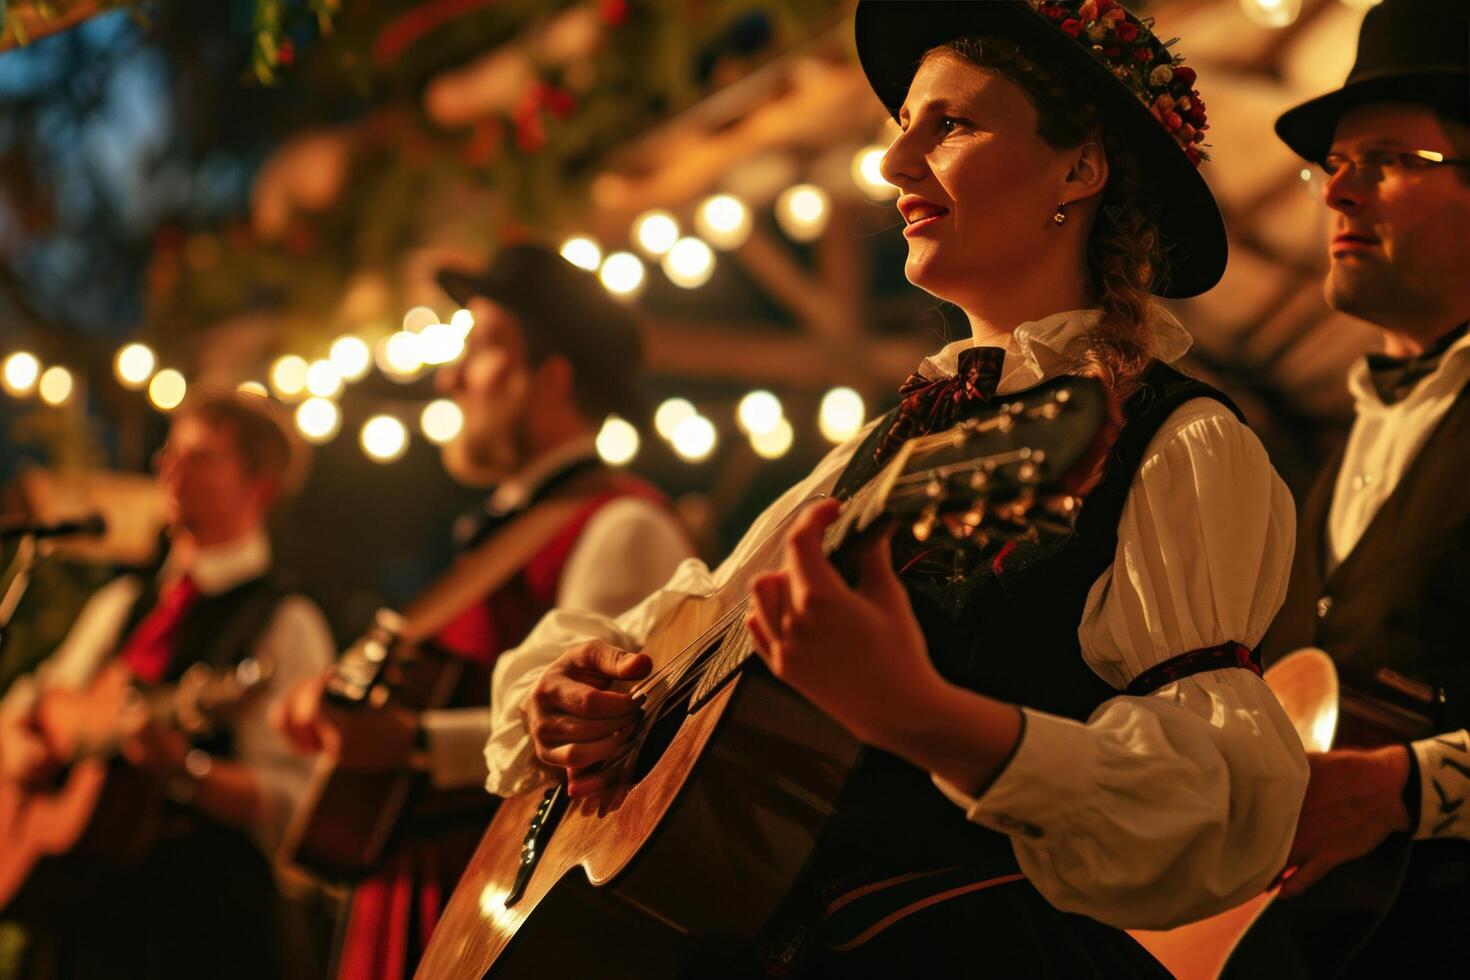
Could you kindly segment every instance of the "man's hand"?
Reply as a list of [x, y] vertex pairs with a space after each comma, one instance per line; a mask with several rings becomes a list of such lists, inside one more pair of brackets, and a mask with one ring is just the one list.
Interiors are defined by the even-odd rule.
[[419, 718], [417, 712], [392, 704], [379, 708], [344, 709], [334, 706], [322, 698], [329, 672], [299, 681], [271, 708], [270, 722], [299, 751], [305, 754], [326, 753], [344, 769], [369, 772], [395, 771], [410, 768], [416, 746]]
[[641, 710], [629, 694], [610, 689], [618, 682], [634, 681], [647, 676], [653, 664], [647, 656], [623, 651], [595, 640], [568, 650], [546, 669], [529, 695], [525, 707], [530, 735], [538, 758], [545, 764], [566, 769], [568, 793], [574, 798], [595, 794], [609, 785], [616, 773], [600, 769], [601, 764], [618, 756], [635, 733]]
[[59, 770], [59, 762], [41, 731], [36, 726], [30, 712], [0, 718], [0, 780], [30, 788], [44, 786]]
[[191, 747], [187, 738], [175, 729], [150, 721], [141, 726], [137, 732], [121, 742], [120, 749], [125, 759], [134, 766], [147, 772], [166, 777], [178, 775], [185, 770], [185, 759]]
[[1394, 832], [1409, 832], [1409, 816], [1401, 798], [1409, 771], [1408, 748], [1402, 745], [1370, 750], [1345, 750], [1309, 754], [1310, 778], [1296, 835], [1282, 878], [1282, 898], [1302, 894], [1336, 866], [1369, 853]]

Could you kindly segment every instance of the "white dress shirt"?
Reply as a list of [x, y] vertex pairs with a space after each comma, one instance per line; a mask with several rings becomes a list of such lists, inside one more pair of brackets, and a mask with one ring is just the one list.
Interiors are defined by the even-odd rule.
[[[647, 499], [629, 496], [608, 502], [588, 520], [567, 558], [557, 587], [556, 604], [560, 608], [586, 611], [608, 617], [617, 616], [657, 588], [692, 551], [687, 535], [668, 511]], [[487, 778], [483, 749], [492, 729], [489, 706], [424, 712], [420, 720], [426, 736], [429, 778], [439, 789], [479, 785]], [[541, 456], [514, 475], [502, 481], [487, 501], [487, 509], [502, 513], [526, 504], [545, 481], [564, 467], [595, 456], [595, 436], [570, 441]]]
[[[1469, 333], [1447, 349], [1436, 370], [1424, 378], [1402, 399], [1386, 405], [1372, 383], [1366, 357], [1355, 364], [1347, 378], [1356, 413], [1335, 485], [1328, 517], [1328, 572], [1339, 565], [1350, 554], [1384, 502], [1393, 493], [1425, 443], [1470, 380], [1470, 337]], [[1416, 838], [1455, 837], [1470, 839], [1470, 814], [1462, 803], [1470, 798], [1470, 732], [1460, 731], [1412, 743], [1420, 774], [1421, 821], [1415, 832]]]
[[[262, 806], [249, 830], [264, 854], [273, 854], [309, 773], [310, 760], [298, 755], [266, 721], [272, 702], [300, 679], [319, 675], [334, 658], [334, 646], [325, 620], [315, 603], [301, 595], [288, 595], [279, 602], [272, 618], [257, 640], [252, 656], [273, 662], [275, 673], [265, 696], [251, 698], [227, 721], [234, 739], [235, 761], [250, 770], [260, 786]], [[39, 690], [51, 687], [83, 688], [118, 649], [128, 615], [143, 590], [144, 581], [133, 574], [111, 581], [87, 601], [60, 647], [30, 676], [18, 679], [6, 696], [3, 711], [24, 710]], [[263, 531], [233, 542], [195, 550], [186, 567], [173, 551], [160, 574], [166, 580], [187, 572], [204, 595], [218, 595], [270, 571], [272, 551]]]
[[[1026, 730], [1010, 764], [978, 800], [938, 783], [974, 821], [1009, 835], [1027, 878], [1056, 906], [1125, 928], [1165, 928], [1221, 911], [1261, 891], [1286, 861], [1308, 773], [1300, 741], [1273, 695], [1259, 677], [1237, 668], [1191, 675], [1143, 697], [1118, 696], [1102, 704], [1084, 724], [1028, 709]], [[1213, 399], [1194, 399], [1173, 412], [1149, 444], [1124, 506], [1114, 563], [1091, 587], [1078, 633], [1084, 659], [1097, 675], [1119, 689], [1151, 666], [1184, 652], [1234, 641], [1255, 647], [1284, 599], [1296, 534], [1293, 501], [1254, 434]], [[656, 623], [687, 595], [707, 595], [741, 565], [779, 521], [815, 493], [828, 492], [873, 424], [823, 459], [807, 479], [786, 492], [757, 520], [724, 563], [714, 570], [688, 560], [665, 586], [618, 619], [558, 609], [543, 619], [519, 648], [501, 657], [494, 672], [494, 732], [486, 747], [490, 792], [506, 795], [530, 788], [549, 776], [534, 760], [522, 704], [541, 671], [569, 644], [592, 638], [637, 651]], [[1018, 326], [1009, 341], [998, 392], [1021, 391], [1068, 369], [1078, 341], [1097, 320], [1097, 311], [1070, 311]], [[1163, 316], [1155, 324], [1156, 349], [1171, 359], [1188, 347], [1188, 334]], [[953, 373], [966, 340], [949, 345], [920, 366], [927, 376]]]

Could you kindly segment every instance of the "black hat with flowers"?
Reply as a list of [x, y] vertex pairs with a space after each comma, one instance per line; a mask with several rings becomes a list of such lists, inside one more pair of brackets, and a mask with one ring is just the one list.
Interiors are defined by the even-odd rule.
[[1368, 12], [1362, 24], [1355, 63], [1342, 88], [1287, 110], [1276, 122], [1276, 132], [1290, 148], [1305, 159], [1320, 163], [1330, 149], [1339, 117], [1354, 107], [1372, 103], [1397, 102], [1430, 106], [1456, 119], [1470, 124], [1470, 0], [1385, 0]]
[[1143, 170], [1141, 183], [1160, 204], [1152, 216], [1168, 251], [1168, 275], [1152, 288], [1157, 295], [1174, 298], [1193, 297], [1213, 287], [1223, 275], [1229, 246], [1218, 206], [1198, 167], [1208, 157], [1203, 147], [1207, 124], [1204, 104], [1195, 88], [1196, 74], [1153, 33], [1151, 20], [1140, 20], [1114, 0], [859, 0], [855, 21], [857, 51], [868, 80], [887, 109], [896, 118], [924, 54], [949, 41], [969, 35], [1004, 36], [1076, 73], [1105, 116], [1106, 124], [1134, 149]]

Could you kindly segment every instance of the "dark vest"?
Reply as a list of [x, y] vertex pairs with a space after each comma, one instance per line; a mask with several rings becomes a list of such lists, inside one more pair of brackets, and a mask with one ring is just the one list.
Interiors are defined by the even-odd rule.
[[[1346, 559], [1329, 575], [1324, 573], [1327, 548], [1327, 518], [1343, 457], [1340, 452], [1323, 472], [1303, 507], [1299, 523], [1299, 539], [1287, 600], [1263, 643], [1267, 664], [1301, 646], [1323, 647], [1337, 663], [1345, 691], [1340, 742], [1345, 745], [1424, 737], [1440, 731], [1470, 726], [1470, 652], [1458, 614], [1465, 606], [1470, 567], [1470, 389], [1462, 390]], [[1375, 734], [1357, 725], [1369, 720], [1360, 713], [1371, 712], [1374, 727], [1398, 721], [1402, 726]]]
[[[1148, 444], [1170, 414], [1192, 398], [1209, 397], [1240, 413], [1224, 394], [1159, 362], [1146, 373], [1141, 387], [1124, 407], [1125, 422], [1112, 448], [1100, 482], [1088, 493], [1073, 534], [1060, 540], [1009, 547], [956, 574], [949, 556], [933, 560], [911, 536], [895, 541], [895, 555], [934, 661], [949, 681], [1005, 701], [1079, 720], [1119, 692], [1097, 676], [1084, 661], [1077, 633], [1090, 588], [1115, 559], [1118, 525], [1125, 501]], [[934, 788], [929, 774], [895, 757], [871, 750], [853, 777], [822, 863], [830, 894], [896, 875], [964, 865], [970, 880], [1017, 870], [1009, 838], [969, 822], [963, 811]], [[891, 415], [857, 451], [834, 491], [846, 496], [876, 474], [873, 452], [892, 421]]]
[[[227, 668], [251, 655], [256, 643], [269, 623], [279, 603], [289, 593], [285, 583], [268, 574], [244, 582], [216, 595], [199, 595], [189, 609], [180, 625], [174, 653], [163, 680], [165, 684], [175, 683], [195, 663], [203, 663], [213, 668]], [[159, 596], [158, 578], [155, 569], [144, 577], [145, 587], [133, 605], [118, 641], [125, 640], [157, 603]], [[222, 727], [205, 748], [214, 754], [228, 757], [232, 752], [227, 725]]]

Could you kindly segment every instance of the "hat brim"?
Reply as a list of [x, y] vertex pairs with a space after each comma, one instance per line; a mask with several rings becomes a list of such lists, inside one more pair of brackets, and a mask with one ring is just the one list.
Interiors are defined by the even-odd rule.
[[1089, 82], [1089, 92], [1134, 149], [1144, 170], [1142, 183], [1159, 204], [1152, 215], [1167, 249], [1168, 275], [1153, 287], [1154, 294], [1169, 298], [1186, 298], [1204, 293], [1221, 280], [1228, 256], [1228, 240], [1218, 203], [1195, 165], [1144, 104], [1097, 58], [1024, 2], [913, 0], [902, 2], [866, 0], [857, 7], [855, 22], [857, 53], [870, 84], [895, 119], [925, 52], [957, 37], [978, 34], [1003, 35], [1051, 56]]
[[1275, 133], [1298, 155], [1309, 161], [1320, 163], [1331, 147], [1339, 119], [1349, 110], [1364, 105], [1381, 102], [1403, 102], [1441, 108], [1462, 118], [1470, 116], [1470, 72], [1455, 68], [1395, 72], [1363, 77], [1348, 83], [1338, 90], [1310, 100], [1288, 110], [1275, 122]]

